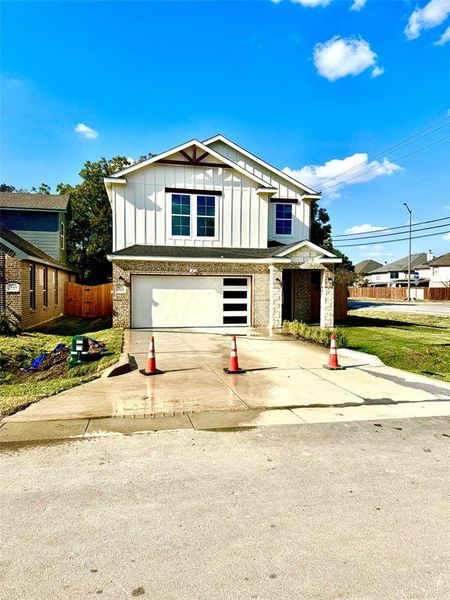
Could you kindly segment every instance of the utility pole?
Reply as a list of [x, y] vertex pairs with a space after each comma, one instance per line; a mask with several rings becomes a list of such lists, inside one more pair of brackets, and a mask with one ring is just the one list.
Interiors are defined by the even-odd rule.
[[412, 239], [412, 211], [406, 203], [403, 203], [409, 213], [409, 242], [408, 265], [408, 280], [407, 284], [408, 286], [407, 297], [409, 303], [411, 300], [411, 261]]

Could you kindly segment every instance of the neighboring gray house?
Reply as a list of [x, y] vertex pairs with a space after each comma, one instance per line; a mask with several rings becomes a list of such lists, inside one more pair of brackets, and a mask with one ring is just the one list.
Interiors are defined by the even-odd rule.
[[5, 317], [12, 328], [27, 329], [63, 314], [64, 307], [65, 282], [75, 279], [75, 270], [65, 263], [66, 249], [66, 238], [65, 231], [68, 201], [67, 196], [21, 193], [0, 192], [0, 315]]
[[113, 264], [113, 307], [115, 324], [135, 328], [160, 327], [252, 326], [263, 327], [280, 327], [284, 318], [316, 322], [327, 327], [334, 325], [334, 267], [341, 259], [310, 241], [310, 204], [321, 195], [220, 134], [203, 142], [192, 140], [142, 162], [134, 164], [104, 180], [112, 209], [113, 227], [113, 250], [109, 257]]
[[69, 197], [65, 195], [42, 194], [13, 192], [0, 192], [0, 222], [2, 226], [7, 228], [31, 243], [59, 262], [64, 262], [66, 258], [66, 223], [69, 201]]

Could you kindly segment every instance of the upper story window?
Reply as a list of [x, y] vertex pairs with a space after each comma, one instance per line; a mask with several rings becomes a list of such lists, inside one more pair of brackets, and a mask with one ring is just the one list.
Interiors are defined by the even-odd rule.
[[215, 197], [205, 196], [197, 196], [197, 237], [215, 237], [216, 202]]
[[216, 196], [203, 196], [205, 195], [192, 196], [184, 194], [172, 194], [172, 201], [171, 228], [172, 236], [210, 238], [215, 238], [217, 229], [216, 222], [217, 213], [216, 200]]
[[399, 272], [395, 271], [391, 272], [390, 273], [390, 279], [398, 279], [399, 277]]
[[439, 275], [439, 267], [434, 267], [433, 266], [432, 271], [433, 276], [435, 276]]
[[190, 237], [191, 233], [191, 200], [189, 195], [174, 194], [172, 197], [172, 236], [183, 236]]
[[277, 203], [275, 206], [275, 233], [278, 235], [292, 235], [292, 219], [293, 215], [292, 210], [292, 204], [286, 204]]
[[65, 248], [65, 223], [62, 221], [60, 224], [60, 246], [61, 250], [64, 250]]

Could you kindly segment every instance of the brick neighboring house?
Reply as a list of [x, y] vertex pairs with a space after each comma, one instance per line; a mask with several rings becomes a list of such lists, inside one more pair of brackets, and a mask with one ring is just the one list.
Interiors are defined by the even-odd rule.
[[10, 326], [15, 329], [27, 329], [61, 315], [64, 311], [64, 294], [66, 281], [75, 280], [75, 270], [65, 263], [66, 248], [65, 237], [65, 226], [69, 199], [65, 196], [1, 192], [0, 197], [0, 315], [5, 316]]

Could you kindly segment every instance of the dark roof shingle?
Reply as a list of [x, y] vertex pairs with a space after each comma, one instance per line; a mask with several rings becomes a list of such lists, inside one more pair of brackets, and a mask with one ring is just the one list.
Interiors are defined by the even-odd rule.
[[19, 209], [52, 210], [66, 210], [70, 198], [66, 195], [46, 194], [42, 194], [15, 192], [0, 192], [0, 209]]
[[[372, 270], [370, 274], [383, 273], [394, 271], [408, 271], [408, 256], [407, 256], [390, 263], [382, 266]], [[415, 266], [426, 262], [427, 258], [427, 252], [411, 254], [411, 268], [415, 268]]]
[[355, 265], [354, 269], [355, 273], [360, 274], [367, 274], [371, 272], [373, 270], [382, 266], [382, 263], [370, 259], [359, 262]]
[[435, 267], [444, 266], [450, 266], [450, 252], [445, 254], [430, 261], [429, 261], [428, 265], [431, 266]]

